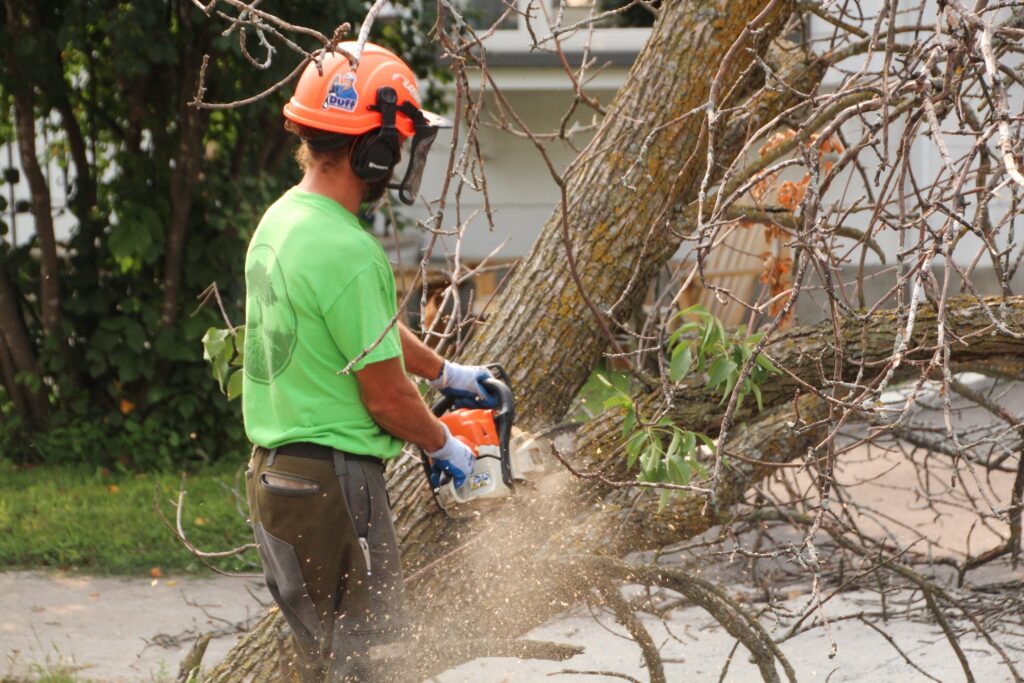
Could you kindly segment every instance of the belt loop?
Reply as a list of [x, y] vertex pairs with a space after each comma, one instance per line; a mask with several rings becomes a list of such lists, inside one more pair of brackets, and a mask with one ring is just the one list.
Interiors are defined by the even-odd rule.
[[334, 464], [334, 468], [336, 476], [340, 477], [347, 475], [347, 469], [346, 456], [345, 452], [336, 449], [332, 449], [332, 456]]
[[273, 467], [277, 454], [277, 447], [269, 450], [266, 465], [268, 467]]

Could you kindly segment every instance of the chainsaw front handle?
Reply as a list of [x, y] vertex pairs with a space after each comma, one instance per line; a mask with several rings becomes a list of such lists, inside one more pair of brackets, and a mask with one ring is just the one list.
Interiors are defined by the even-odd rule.
[[[507, 383], [507, 376], [501, 366], [497, 364], [489, 364], [484, 367], [498, 371], [495, 373], [506, 381], [493, 377], [482, 380], [480, 384], [491, 394], [498, 396], [498, 405], [496, 409], [496, 416], [510, 414], [514, 419], [514, 397]], [[440, 417], [454, 408], [459, 398], [451, 396], [442, 396], [432, 407], [432, 412], [435, 417]]]

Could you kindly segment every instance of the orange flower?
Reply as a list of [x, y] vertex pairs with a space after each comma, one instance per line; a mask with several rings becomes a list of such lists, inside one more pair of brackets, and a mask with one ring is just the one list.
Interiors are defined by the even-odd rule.
[[[790, 288], [790, 280], [788, 276], [791, 271], [793, 263], [792, 258], [788, 256], [777, 256], [769, 252], [762, 253], [763, 265], [760, 281], [767, 287], [771, 297], [775, 297]], [[780, 297], [772, 303], [770, 311], [772, 315], [777, 315], [782, 309], [785, 304], [785, 297]]]
[[775, 150], [780, 146], [794, 137], [796, 131], [790, 130], [781, 131], [774, 133], [762, 147], [759, 151], [759, 156], [764, 156]]
[[134, 411], [135, 405], [132, 401], [122, 398], [120, 401], [120, 410], [123, 415], [127, 415]]
[[769, 174], [757, 182], [751, 189], [751, 194], [754, 199], [759, 202], [765, 196], [775, 183], [778, 176], [778, 172]]
[[779, 204], [792, 212], [801, 203], [810, 180], [809, 175], [805, 175], [803, 179], [799, 182], [787, 181], [781, 185], [778, 191], [777, 196]]

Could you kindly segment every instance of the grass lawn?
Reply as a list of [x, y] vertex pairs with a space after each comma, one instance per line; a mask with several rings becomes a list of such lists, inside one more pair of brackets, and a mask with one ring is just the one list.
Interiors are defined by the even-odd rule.
[[[174, 473], [119, 473], [80, 467], [46, 466], [22, 468], [0, 459], [0, 569], [26, 569], [49, 568], [98, 574], [158, 576], [173, 572], [197, 572], [204, 569], [199, 560], [189, 553], [162, 522], [154, 509], [155, 497], [173, 525], [176, 501], [183, 477]], [[214, 465], [186, 475], [183, 526], [190, 541], [204, 551], [226, 550], [253, 540], [244, 516], [244, 488], [234, 495], [236, 475], [245, 462], [240, 461]], [[250, 551], [241, 557], [216, 561], [216, 567], [225, 570], [253, 570], [259, 566], [255, 551]]]

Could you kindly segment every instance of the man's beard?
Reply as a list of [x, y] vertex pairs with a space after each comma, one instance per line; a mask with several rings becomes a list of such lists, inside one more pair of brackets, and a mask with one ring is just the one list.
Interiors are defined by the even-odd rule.
[[363, 203], [368, 204], [375, 204], [382, 199], [392, 179], [393, 171], [380, 180], [367, 183], [367, 189], [363, 197]]

